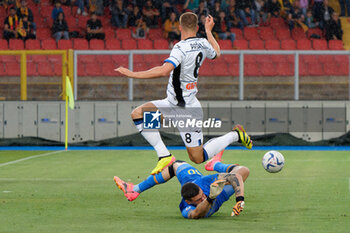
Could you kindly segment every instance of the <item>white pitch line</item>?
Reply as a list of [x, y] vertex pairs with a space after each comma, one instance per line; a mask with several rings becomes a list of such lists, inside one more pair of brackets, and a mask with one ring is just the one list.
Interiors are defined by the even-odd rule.
[[65, 151], [63, 150], [59, 151], [55, 151], [47, 153], [36, 155], [31, 156], [16, 160], [4, 163], [1, 163], [0, 166], [1, 167], [17, 163], [28, 160], [40, 157], [48, 156], [50, 155], [59, 153]]

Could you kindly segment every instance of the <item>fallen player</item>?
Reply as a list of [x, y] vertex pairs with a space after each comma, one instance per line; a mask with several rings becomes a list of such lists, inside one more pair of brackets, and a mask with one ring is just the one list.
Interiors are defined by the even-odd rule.
[[244, 207], [244, 182], [247, 178], [249, 174], [249, 169], [243, 166], [232, 164], [223, 164], [221, 161], [222, 151], [206, 163], [205, 168], [208, 171], [217, 171], [217, 174], [203, 176], [197, 169], [185, 162], [177, 160], [161, 172], [155, 175], [151, 175], [144, 181], [136, 185], [125, 182], [115, 175], [114, 180], [119, 189], [122, 190], [129, 201], [133, 201], [143, 192], [151, 188], [157, 184], [165, 183], [173, 177], [176, 176], [181, 185], [181, 193], [182, 199], [179, 208], [184, 218], [195, 219], [209, 217], [219, 210], [222, 204], [227, 201], [234, 193], [236, 198], [236, 203], [233, 208], [231, 216], [238, 216]]

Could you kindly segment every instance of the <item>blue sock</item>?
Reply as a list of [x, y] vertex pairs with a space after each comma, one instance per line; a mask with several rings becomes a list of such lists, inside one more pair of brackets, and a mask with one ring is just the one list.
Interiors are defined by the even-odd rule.
[[160, 184], [166, 182], [162, 176], [162, 174], [160, 173], [155, 175], [150, 175], [147, 179], [137, 185], [135, 185], [133, 190], [136, 192], [140, 193], [146, 190], [151, 188], [157, 184]]
[[227, 173], [229, 172], [229, 168], [235, 165], [231, 164], [224, 164], [220, 162], [216, 162], [218, 163], [215, 163], [214, 168], [214, 170], [220, 173]]

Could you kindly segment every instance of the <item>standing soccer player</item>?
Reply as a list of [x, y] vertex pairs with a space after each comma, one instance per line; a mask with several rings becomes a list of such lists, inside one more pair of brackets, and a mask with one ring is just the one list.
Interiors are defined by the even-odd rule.
[[[198, 71], [205, 58], [214, 59], [220, 56], [220, 47], [211, 33], [214, 23], [212, 16], [207, 16], [205, 24], [205, 28], [207, 39], [203, 38], [197, 38], [196, 35], [198, 28], [198, 19], [196, 14], [188, 12], [180, 16], [180, 23], [181, 41], [176, 44], [162, 66], [158, 66], [146, 71], [134, 72], [121, 66], [115, 70], [128, 77], [139, 79], [147, 79], [163, 77], [170, 75], [167, 90], [167, 98], [148, 102], [134, 109], [131, 115], [136, 127], [148, 142], [153, 146], [157, 153], [159, 160], [156, 167], [152, 170], [151, 174], [155, 174], [160, 172], [175, 161], [175, 157], [170, 154], [162, 140], [158, 130], [147, 131], [143, 129], [143, 109], [150, 111], [160, 111], [163, 115], [190, 115], [197, 120], [203, 120], [203, 113], [200, 102], [196, 99]], [[195, 163], [201, 163], [213, 157], [233, 142], [240, 142], [250, 150], [252, 147], [252, 143], [242, 126], [236, 125], [232, 131], [222, 136], [212, 139], [203, 145], [203, 134], [201, 128], [178, 128], [190, 158]]]

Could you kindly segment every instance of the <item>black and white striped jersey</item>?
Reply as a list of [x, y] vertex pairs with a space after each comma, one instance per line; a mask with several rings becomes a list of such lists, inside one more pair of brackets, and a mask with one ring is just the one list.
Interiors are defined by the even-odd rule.
[[176, 68], [171, 72], [167, 88], [167, 99], [173, 104], [180, 106], [184, 106], [187, 104], [191, 104], [195, 99], [196, 93], [198, 92], [197, 87], [198, 71], [204, 60], [207, 56], [210, 59], [214, 59], [216, 56], [216, 52], [208, 41], [204, 38], [198, 38], [192, 37], [181, 41], [176, 44], [172, 50], [169, 57], [164, 61], [171, 63]]

